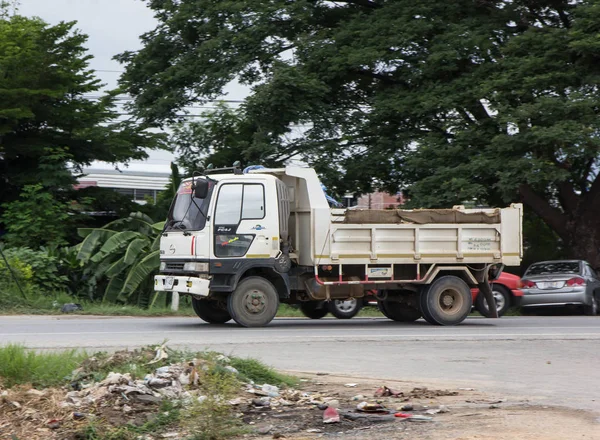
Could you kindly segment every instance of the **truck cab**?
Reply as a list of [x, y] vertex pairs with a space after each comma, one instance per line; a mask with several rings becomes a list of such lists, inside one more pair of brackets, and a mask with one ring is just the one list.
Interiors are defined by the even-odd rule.
[[[155, 279], [155, 289], [159, 291], [169, 291], [192, 295], [194, 307], [199, 315], [208, 322], [217, 323], [232, 318], [228, 312], [227, 298], [238, 286], [242, 278], [251, 278], [269, 292], [256, 288], [239, 300], [243, 305], [239, 315], [242, 325], [254, 325], [262, 315], [261, 322], [276, 312], [278, 301], [273, 300], [274, 292], [276, 297], [289, 297], [289, 278], [286, 274], [291, 265], [288, 249], [285, 244], [288, 238], [289, 204], [287, 188], [279, 178], [271, 174], [242, 174], [235, 168], [228, 173], [211, 174], [183, 181], [172, 204], [161, 240], [160, 253], [160, 274]], [[267, 307], [269, 302], [275, 303], [276, 307]], [[243, 320], [246, 315], [254, 320]]]

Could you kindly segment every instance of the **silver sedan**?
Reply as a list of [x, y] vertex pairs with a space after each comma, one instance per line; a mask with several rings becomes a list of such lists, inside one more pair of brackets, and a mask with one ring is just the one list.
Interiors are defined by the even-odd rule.
[[521, 281], [523, 295], [520, 306], [527, 307], [582, 305], [585, 315], [596, 315], [598, 311], [598, 302], [600, 295], [600, 278], [587, 262], [580, 260], [561, 260], [559, 261], [547, 261], [532, 264], [525, 273]]

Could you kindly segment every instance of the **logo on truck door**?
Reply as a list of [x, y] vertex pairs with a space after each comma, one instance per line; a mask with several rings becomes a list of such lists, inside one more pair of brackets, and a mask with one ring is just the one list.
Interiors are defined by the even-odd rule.
[[231, 227], [220, 226], [217, 228], [217, 232], [222, 233], [227, 233], [232, 232], [233, 228]]

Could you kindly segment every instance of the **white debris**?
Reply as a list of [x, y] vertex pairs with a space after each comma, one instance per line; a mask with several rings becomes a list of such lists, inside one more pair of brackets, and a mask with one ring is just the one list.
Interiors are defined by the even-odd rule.
[[164, 344], [156, 348], [156, 354], [154, 359], [148, 363], [148, 365], [153, 364], [159, 362], [168, 358], [167, 347], [166, 349], [166, 344]]
[[110, 372], [106, 378], [99, 384], [102, 386], [114, 385], [125, 384], [129, 384], [132, 380], [131, 375], [128, 373], [125, 374]]
[[231, 366], [226, 366], [225, 369], [226, 370], [232, 373], [233, 374], [237, 374], [235, 375], [239, 374], [239, 371], [233, 367]]

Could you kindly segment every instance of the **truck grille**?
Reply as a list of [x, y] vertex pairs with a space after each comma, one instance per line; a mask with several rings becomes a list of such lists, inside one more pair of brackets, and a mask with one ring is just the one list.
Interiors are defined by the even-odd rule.
[[184, 268], [184, 263], [180, 263], [168, 262], [166, 265], [166, 269], [169, 270], [183, 270]]

